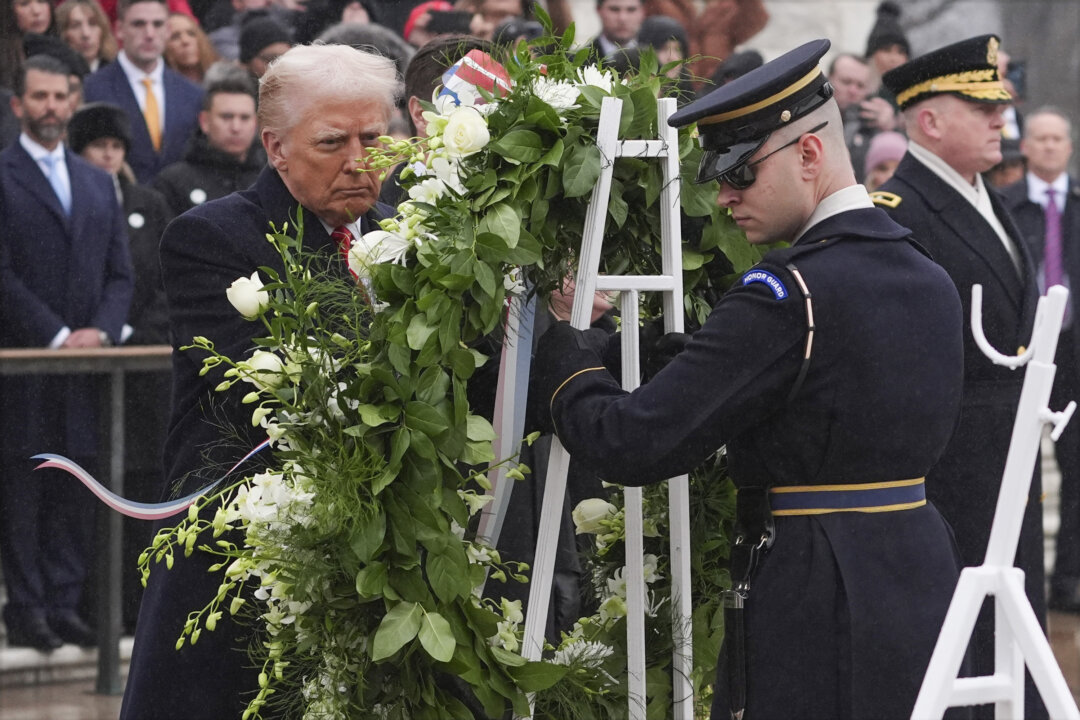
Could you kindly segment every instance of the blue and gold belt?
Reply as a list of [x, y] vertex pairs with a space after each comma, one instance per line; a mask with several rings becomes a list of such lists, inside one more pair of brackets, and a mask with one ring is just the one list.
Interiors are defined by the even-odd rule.
[[871, 513], [900, 511], [920, 507], [926, 504], [925, 477], [905, 480], [858, 484], [807, 486], [782, 486], [769, 489], [770, 505], [774, 516], [812, 515], [845, 512]]

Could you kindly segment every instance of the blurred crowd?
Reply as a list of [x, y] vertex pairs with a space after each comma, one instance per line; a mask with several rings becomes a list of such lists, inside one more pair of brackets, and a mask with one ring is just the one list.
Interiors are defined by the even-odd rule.
[[[531, 0], [66, 0], [1, 0], [0, 35], [0, 347], [74, 348], [171, 344], [167, 313], [157, 249], [167, 223], [192, 208], [249, 187], [268, 164], [256, 116], [259, 80], [273, 61], [297, 44], [339, 42], [392, 58], [406, 88], [389, 134], [404, 138], [423, 130], [422, 103], [430, 100], [444, 69], [469, 49], [511, 44], [543, 34]], [[90, 569], [94, 502], [73, 480], [31, 478], [29, 456], [43, 451], [67, 454], [92, 472], [105, 472], [107, 459], [100, 456], [95, 391], [84, 377], [1, 377], [0, 430], [0, 554], [8, 595], [4, 612], [9, 644], [49, 650], [68, 642], [91, 646], [96, 639], [86, 620], [92, 600], [83, 592]], [[764, 0], [596, 0], [597, 37], [582, 39], [596, 61], [633, 73], [646, 47], [656, 54], [682, 103], [702, 96], [763, 64], [752, 40], [770, 21]], [[908, 149], [903, 114], [880, 78], [912, 57], [897, 3], [882, 2], [864, 48], [835, 48], [827, 73], [844, 120], [844, 137], [857, 179], [873, 191], [888, 180]], [[1057, 211], [1080, 217], [1080, 194], [1067, 174], [1072, 148], [1070, 118], [1052, 107], [1023, 112], [1011, 105], [1003, 114], [1001, 162], [986, 173], [987, 183], [1007, 191], [1012, 211], [1041, 250], [1045, 201], [1035, 202], [1029, 189], [1060, 185]], [[126, 495], [154, 502], [164, 494], [159, 463], [169, 404], [169, 373], [129, 375], [127, 387]], [[132, 521], [126, 534], [124, 624], [133, 627], [139, 595], [132, 561], [148, 540], [146, 526]], [[1080, 612], [1080, 552], [1063, 552], [1077, 567], [1055, 577], [1050, 602], [1058, 608]], [[999, 73], [1017, 99], [1023, 99], [1023, 65], [998, 52]], [[557, 32], [577, 20], [568, 0], [542, 2]], [[1080, 470], [1080, 441], [1059, 452], [1067, 482]], [[394, 203], [400, 191], [393, 175], [384, 184], [382, 200]], [[1080, 516], [1080, 493], [1071, 490], [1063, 510]], [[1080, 534], [1063, 516], [1063, 533]], [[1078, 375], [1075, 365], [1058, 375]]]

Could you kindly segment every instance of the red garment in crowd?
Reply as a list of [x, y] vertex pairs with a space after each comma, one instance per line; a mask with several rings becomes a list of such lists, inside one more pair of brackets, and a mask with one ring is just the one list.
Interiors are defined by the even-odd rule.
[[[194, 14], [186, 0], [167, 0], [167, 4], [169, 12], [179, 12], [194, 18]], [[115, 23], [116, 20], [117, 0], [97, 0], [111, 22]]]
[[769, 18], [763, 0], [707, 0], [705, 7], [699, 12], [693, 0], [644, 0], [645, 15], [666, 15], [679, 21], [687, 31], [691, 54], [703, 56], [700, 60], [692, 64], [690, 68], [694, 75], [702, 79], [708, 79], [722, 61], [732, 54], [736, 46], [744, 43], [764, 28]]

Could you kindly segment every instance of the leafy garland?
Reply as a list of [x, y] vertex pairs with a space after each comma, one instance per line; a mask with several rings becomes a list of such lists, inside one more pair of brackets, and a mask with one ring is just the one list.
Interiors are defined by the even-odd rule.
[[[498, 328], [509, 296], [524, 292], [525, 280], [541, 294], [559, 286], [579, 246], [590, 192], [603, 162], [595, 143], [601, 100], [610, 94], [623, 100], [622, 136], [654, 138], [661, 81], [655, 58], [645, 54], [640, 74], [619, 79], [587, 64], [587, 50], [570, 53], [574, 30], [520, 47], [504, 60], [513, 89], [496, 99], [482, 92], [455, 105], [440, 98], [427, 113], [428, 137], [388, 144], [381, 164], [403, 160], [426, 169], [402, 180], [410, 195], [397, 216], [354, 243], [348, 264], [362, 278], [364, 293], [319, 270], [321, 259], [300, 254], [303, 226], [276, 228], [267, 236], [284, 258], [283, 276], [267, 268], [236, 281], [227, 293], [238, 311], [266, 327], [254, 353], [244, 361], [223, 357], [205, 337], [190, 346], [207, 352], [204, 372], [219, 364], [230, 366], [218, 391], [247, 391], [253, 424], [264, 427], [273, 444], [273, 469], [216, 490], [192, 507], [185, 522], [161, 532], [139, 562], [145, 578], [153, 565], [196, 549], [218, 554], [222, 580], [216, 597], [189, 616], [177, 648], [214, 628], [225, 611], [248, 618], [258, 633], [259, 686], [243, 718], [259, 717], [265, 708], [305, 718], [455, 719], [529, 712], [528, 693], [536, 693], [536, 717], [618, 717], [626, 714], [624, 643], [617, 588], [623, 560], [617, 495], [594, 523], [600, 541], [590, 559], [600, 609], [568, 633], [550, 661], [527, 662], [518, 654], [523, 617], [520, 604], [478, 596], [486, 576], [523, 579], [520, 565], [503, 563], [496, 550], [474, 540], [468, 529], [490, 496], [485, 467], [493, 461], [491, 423], [469, 411], [465, 385], [487, 358], [474, 347]], [[694, 474], [695, 687], [706, 689], [722, 631], [716, 599], [725, 581], [721, 519], [730, 515], [731, 491], [716, 470]], [[603, 261], [608, 272], [653, 272], [659, 241], [660, 167], [642, 160], [620, 159], [615, 166]], [[683, 214], [708, 219], [703, 234], [683, 247], [688, 311], [700, 322], [709, 311], [705, 293], [722, 289], [725, 272], [741, 272], [760, 257], [715, 205], [714, 190], [683, 183]], [[670, 644], [670, 621], [662, 612], [667, 547], [649, 541], [656, 557], [649, 648]], [[666, 718], [665, 661], [658, 651], [649, 672], [650, 718]], [[647, 523], [660, 534], [666, 531], [666, 508], [651, 488], [646, 495]], [[692, 172], [700, 153], [688, 132], [678, 142], [685, 176]], [[522, 478], [529, 468], [515, 465], [510, 476]]]

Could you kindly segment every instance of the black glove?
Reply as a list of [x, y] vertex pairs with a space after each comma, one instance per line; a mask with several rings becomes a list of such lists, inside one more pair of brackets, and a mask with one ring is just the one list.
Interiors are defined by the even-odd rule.
[[643, 369], [646, 381], [654, 377], [680, 353], [684, 350], [691, 337], [689, 334], [680, 332], [671, 332], [662, 335], [649, 345], [643, 347]]

